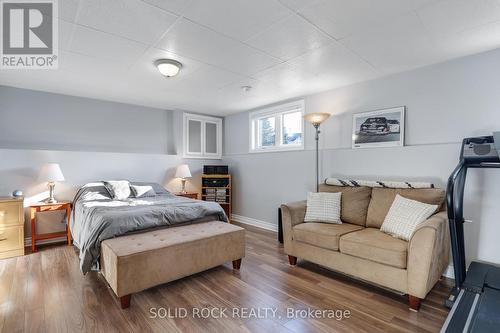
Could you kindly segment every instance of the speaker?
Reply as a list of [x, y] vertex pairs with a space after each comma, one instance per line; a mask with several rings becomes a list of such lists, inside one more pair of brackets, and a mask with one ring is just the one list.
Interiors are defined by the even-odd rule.
[[225, 175], [229, 174], [228, 167], [227, 165], [204, 165], [203, 170], [203, 174], [208, 175], [215, 175], [213, 174], [221, 175]]

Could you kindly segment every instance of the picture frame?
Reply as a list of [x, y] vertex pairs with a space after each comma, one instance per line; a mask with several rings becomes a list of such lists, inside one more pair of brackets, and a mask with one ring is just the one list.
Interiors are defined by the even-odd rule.
[[399, 106], [397, 107], [389, 108], [360, 113], [353, 114], [352, 129], [352, 149], [382, 147], [391, 147], [404, 146], [405, 130], [405, 122], [406, 106]]

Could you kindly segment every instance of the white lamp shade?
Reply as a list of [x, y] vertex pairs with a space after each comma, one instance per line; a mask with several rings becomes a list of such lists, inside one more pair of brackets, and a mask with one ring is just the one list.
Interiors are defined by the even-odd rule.
[[42, 167], [40, 172], [39, 179], [41, 181], [53, 182], [64, 181], [65, 179], [58, 163], [49, 163], [47, 164], [46, 164]]
[[187, 164], [182, 164], [177, 167], [175, 175], [176, 178], [188, 178], [192, 177], [189, 167]]

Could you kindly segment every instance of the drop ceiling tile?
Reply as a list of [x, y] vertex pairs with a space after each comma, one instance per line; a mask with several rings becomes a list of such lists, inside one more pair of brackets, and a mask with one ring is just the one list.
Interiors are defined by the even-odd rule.
[[277, 21], [291, 14], [291, 11], [276, 0], [212, 0], [208, 1], [204, 0], [196, 0], [183, 15], [193, 21], [206, 26], [214, 30], [239, 40], [243, 41], [258, 33]]
[[296, 15], [292, 15], [284, 19], [273, 25], [264, 31], [248, 40], [247, 43], [253, 46], [285, 61], [294, 58], [307, 52], [313, 49], [319, 48], [332, 42], [333, 40], [310, 24], [302, 18]]
[[138, 59], [143, 54], [147, 47], [146, 45], [106, 33], [77, 25], [73, 27], [74, 32], [69, 51], [99, 58], [103, 58], [113, 60], [122, 63], [126, 63], [130, 65]]
[[294, 11], [298, 11], [307, 7], [311, 6], [317, 3], [322, 0], [279, 0], [282, 4], [291, 9]]
[[59, 70], [78, 74], [77, 78], [80, 79], [87, 76], [94, 78], [99, 77], [99, 79], [106, 78], [112, 79], [119, 75], [121, 75], [129, 70], [127, 64], [106, 59], [93, 57], [61, 50], [59, 53]]
[[82, 0], [64, 0], [58, 2], [58, 18], [65, 20], [69, 22], [75, 22], [81, 1]]
[[177, 16], [140, 1], [134, 0], [86, 0], [81, 4], [76, 23], [106, 32], [144, 43], [149, 45], [159, 39], [176, 20]]
[[415, 13], [410, 14], [401, 16], [391, 20], [385, 24], [372, 29], [368, 32], [360, 35], [347, 38], [341, 42], [375, 67], [379, 71], [386, 74], [407, 70], [433, 63], [440, 60], [437, 48]]
[[494, 0], [445, 0], [430, 4], [419, 9], [417, 12], [422, 22], [427, 29], [434, 34], [440, 35], [444, 35], [456, 33], [500, 20], [500, 1]]
[[288, 65], [298, 72], [305, 72], [317, 76], [321, 76], [324, 81], [327, 77], [329, 82], [335, 82], [335, 87], [344, 84], [350, 84], [364, 80], [371, 79], [379, 74], [372, 66], [341, 44], [336, 42], [328, 46], [318, 49], [312, 51], [288, 62]]
[[343, 0], [322, 0], [312, 5], [304, 8], [300, 10], [300, 14], [336, 39], [340, 39], [351, 35], [370, 30], [372, 28], [384, 23], [389, 19], [407, 13], [435, 0], [351, 0], [347, 1]]
[[209, 65], [201, 65], [197, 70], [190, 74], [186, 77], [186, 81], [184, 81], [180, 87], [183, 85], [187, 88], [192, 91], [198, 91], [207, 90], [218, 89], [227, 85], [234, 82], [246, 79], [246, 77], [226, 70]]
[[183, 19], [174, 25], [172, 28], [157, 45], [157, 47], [180, 55], [194, 59], [226, 69], [233, 72], [245, 75], [250, 75], [272, 66], [281, 61], [249, 46], [217, 33], [209, 29], [187, 20]]
[[436, 46], [441, 53], [443, 60], [474, 54], [498, 48], [500, 48], [500, 21], [465, 30], [457, 33], [442, 35], [443, 34], [433, 36], [433, 40]]
[[182, 15], [186, 10], [192, 4], [194, 0], [140, 0], [142, 1], [157, 7], [171, 12], [180, 15]]

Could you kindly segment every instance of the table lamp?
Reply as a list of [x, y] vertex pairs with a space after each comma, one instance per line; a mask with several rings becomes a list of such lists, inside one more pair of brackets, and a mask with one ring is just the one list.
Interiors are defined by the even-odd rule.
[[186, 193], [185, 187], [186, 179], [187, 178], [191, 178], [192, 176], [188, 165], [187, 164], [183, 164], [178, 166], [176, 171], [175, 176], [177, 178], [181, 178], [182, 186], [181, 194], [182, 193]]
[[49, 198], [45, 201], [48, 203], [55, 203], [58, 201], [54, 197], [55, 182], [60, 182], [65, 180], [65, 179], [58, 163], [48, 163], [43, 166], [40, 171], [39, 180], [48, 182], [47, 187], [48, 185], [49, 191]]
[[319, 130], [321, 123], [328, 119], [331, 115], [328, 113], [312, 113], [304, 115], [304, 119], [309, 122], [313, 125], [316, 131], [315, 139], [316, 143], [316, 191], [319, 192], [319, 138], [320, 130]]

